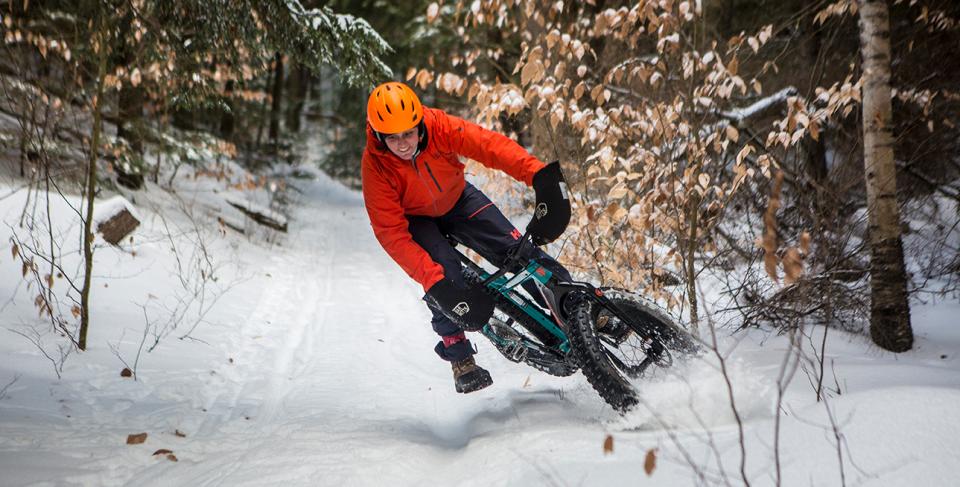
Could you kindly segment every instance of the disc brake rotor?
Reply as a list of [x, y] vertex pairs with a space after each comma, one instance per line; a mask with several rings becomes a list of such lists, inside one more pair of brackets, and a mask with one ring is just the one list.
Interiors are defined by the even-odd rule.
[[613, 315], [602, 313], [596, 318], [596, 328], [598, 336], [605, 346], [608, 355], [614, 363], [630, 377], [635, 378], [642, 374], [652, 363], [665, 367], [672, 365], [672, 356], [663, 346], [650, 337], [643, 337], [639, 335], [629, 326]]

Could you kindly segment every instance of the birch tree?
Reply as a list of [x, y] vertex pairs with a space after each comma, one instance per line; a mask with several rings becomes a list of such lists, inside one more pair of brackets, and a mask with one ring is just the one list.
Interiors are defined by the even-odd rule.
[[913, 339], [907, 293], [896, 186], [896, 171], [892, 133], [891, 68], [889, 12], [886, 0], [860, 0], [860, 38], [863, 63], [862, 106], [864, 158], [867, 197], [870, 253], [871, 307], [870, 332], [872, 340], [880, 347], [896, 352], [908, 351], [912, 346]]

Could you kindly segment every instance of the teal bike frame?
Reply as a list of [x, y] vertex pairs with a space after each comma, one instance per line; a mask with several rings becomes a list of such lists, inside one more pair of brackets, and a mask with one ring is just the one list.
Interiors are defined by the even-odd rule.
[[[540, 289], [546, 286], [552, 276], [550, 271], [536, 262], [532, 260], [525, 269], [511, 277], [501, 275], [491, 280], [491, 275], [481, 271], [481, 276], [484, 280], [487, 287], [511, 302], [540, 325], [558, 340], [559, 344], [556, 348], [566, 355], [570, 350], [569, 339], [564, 331], [549, 317], [542, 312], [541, 308], [519, 293], [516, 288], [525, 282], [533, 280]], [[483, 327], [482, 333], [494, 342], [504, 346], [509, 345], [508, 340], [496, 334], [491, 326], [488, 324]], [[533, 343], [523, 343], [529, 347]]]

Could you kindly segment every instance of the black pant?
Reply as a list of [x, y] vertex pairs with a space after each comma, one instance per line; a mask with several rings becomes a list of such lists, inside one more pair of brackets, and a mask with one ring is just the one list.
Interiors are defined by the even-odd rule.
[[[408, 216], [409, 230], [414, 240], [438, 263], [443, 267], [446, 278], [458, 281], [462, 280], [461, 266], [457, 253], [445, 236], [452, 236], [496, 266], [502, 266], [509, 252], [517, 246], [522, 233], [513, 226], [489, 198], [468, 182], [462, 194], [452, 209], [441, 217]], [[461, 341], [446, 348], [441, 340], [434, 349], [441, 358], [450, 361], [459, 361], [472, 355], [473, 351], [467, 342]], [[538, 248], [531, 246], [526, 258], [534, 258], [562, 280], [570, 280], [570, 274], [554, 259]], [[431, 322], [436, 333], [442, 337], [457, 335], [462, 332], [458, 325], [438, 311], [430, 308], [433, 315]], [[538, 302], [542, 301], [533, 283], [527, 282], [524, 287]]]

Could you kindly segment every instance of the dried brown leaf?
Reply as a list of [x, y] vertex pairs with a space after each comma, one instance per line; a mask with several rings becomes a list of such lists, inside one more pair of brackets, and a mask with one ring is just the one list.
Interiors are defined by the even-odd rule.
[[15, 243], [14, 243], [11, 250], [13, 260], [14, 259], [16, 259], [19, 255], [19, 246]]
[[166, 458], [171, 461], [174, 462], [178, 462], [178, 458], [173, 454], [168, 454]]
[[779, 282], [777, 271], [778, 259], [776, 252], [778, 245], [777, 226], [776, 213], [780, 206], [780, 197], [783, 180], [783, 172], [778, 170], [776, 173], [773, 187], [771, 191], [768, 207], [763, 217], [764, 225], [764, 232], [762, 238], [762, 247], [764, 251], [764, 266], [767, 273], [774, 282]]
[[170, 450], [168, 449], [157, 449], [152, 455], [154, 456], [164, 454], [170, 454], [174, 453]]
[[131, 369], [124, 367], [121, 371], [120, 376], [126, 378], [132, 377], [132, 373]]
[[657, 457], [656, 451], [658, 449], [654, 448], [647, 451], [644, 462], [644, 471], [648, 476], [652, 475], [652, 474], [656, 467]]
[[621, 198], [627, 194], [628, 190], [627, 186], [623, 182], [619, 182], [613, 187], [611, 189], [608, 194], [608, 199], [617, 199]]
[[145, 433], [133, 434], [128, 435], [126, 442], [128, 445], [132, 445], [141, 444], [145, 442], [148, 436], [147, 432], [143, 432]]
[[186, 434], [177, 429], [174, 434], [175, 434], [175, 436], [182, 438], [186, 438]]
[[730, 74], [734, 76], [738, 74], [739, 63], [738, 58], [734, 57], [729, 61], [727, 66], [727, 70]]
[[736, 127], [731, 125], [727, 125], [725, 129], [726, 135], [727, 138], [734, 143], [738, 141], [739, 137], [739, 132]]
[[783, 265], [785, 276], [784, 280], [788, 285], [798, 281], [803, 273], [803, 258], [798, 248], [792, 247], [785, 252], [783, 259]]
[[608, 434], [605, 439], [603, 443], [603, 452], [606, 456], [606, 454], [612, 454], [614, 450], [614, 441], [612, 435]]
[[753, 146], [748, 144], [741, 149], [736, 157], [736, 163], [741, 164], [744, 158], [746, 158], [754, 150]]
[[531, 83], [535, 83], [542, 79], [544, 72], [543, 64], [538, 60], [525, 64], [521, 71], [521, 85], [525, 86]]

